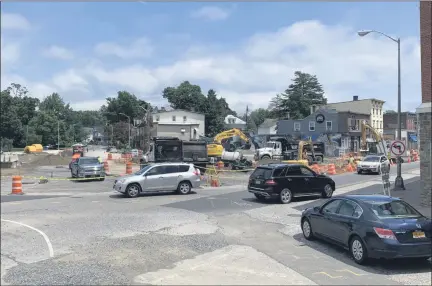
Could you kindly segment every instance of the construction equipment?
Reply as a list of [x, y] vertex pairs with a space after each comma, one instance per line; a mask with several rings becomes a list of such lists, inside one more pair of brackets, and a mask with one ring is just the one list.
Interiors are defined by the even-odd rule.
[[[251, 141], [240, 129], [234, 128], [233, 129], [227, 130], [220, 133], [215, 136], [213, 142], [207, 145], [208, 152], [208, 156], [217, 158], [222, 160], [222, 155], [224, 151], [232, 152], [241, 147], [244, 147], [244, 149], [251, 149]], [[245, 144], [241, 144], [240, 142], [231, 140], [237, 135], [241, 140], [245, 142]]]
[[314, 149], [314, 143], [310, 140], [306, 140], [308, 141], [300, 141], [298, 142], [298, 146], [296, 151], [292, 150], [291, 152], [285, 152], [284, 156], [284, 163], [296, 164], [311, 165], [317, 162]]
[[[320, 142], [312, 142], [310, 139], [305, 141], [298, 141], [292, 140], [290, 141], [285, 138], [277, 138], [272, 141], [268, 141], [264, 147], [257, 150], [255, 156], [255, 160], [269, 159], [298, 160], [306, 160], [309, 162], [323, 162], [324, 158], [325, 148], [324, 143]], [[300, 159], [298, 158], [299, 156], [300, 153]]]
[[[361, 144], [360, 153], [362, 157], [366, 156], [370, 154], [374, 154], [378, 155], [387, 154], [388, 149], [385, 142], [379, 132], [370, 125], [364, 120], [361, 127]], [[367, 137], [368, 130], [372, 138]]]

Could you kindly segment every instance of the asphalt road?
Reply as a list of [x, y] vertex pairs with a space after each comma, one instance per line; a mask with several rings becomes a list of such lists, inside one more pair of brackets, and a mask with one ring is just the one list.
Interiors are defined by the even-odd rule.
[[[26, 194], [21, 196], [2, 195], [1, 212], [1, 270], [2, 284], [18, 284], [119, 285], [134, 284], [201, 285], [208, 284], [278, 285], [297, 284], [304, 285], [325, 284], [364, 285], [431, 284], [430, 263], [421, 264], [374, 261], [370, 266], [357, 266], [344, 251], [321, 242], [308, 242], [303, 240], [299, 225], [300, 211], [308, 206], [323, 203], [319, 199], [298, 200], [288, 205], [282, 205], [269, 201], [263, 203], [259, 202], [241, 186], [197, 189], [195, 194], [183, 196], [173, 194], [144, 196], [134, 199], [128, 199], [112, 191], [112, 181], [101, 182], [85, 182], [51, 181], [46, 184], [26, 186]], [[336, 193], [382, 193], [379, 176], [348, 174], [335, 177], [338, 188]], [[419, 171], [415, 164], [409, 164], [411, 168], [403, 168], [406, 185], [419, 180]]]

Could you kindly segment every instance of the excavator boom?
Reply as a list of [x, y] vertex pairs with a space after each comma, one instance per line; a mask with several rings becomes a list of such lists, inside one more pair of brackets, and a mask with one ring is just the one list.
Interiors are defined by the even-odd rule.
[[241, 139], [247, 143], [249, 143], [249, 139], [240, 129], [234, 128], [233, 129], [227, 130], [220, 133], [215, 136], [214, 139], [215, 142], [220, 143], [222, 142], [222, 140], [230, 138], [235, 136], [239, 136]]
[[[385, 154], [387, 153], [387, 149], [386, 144], [383, 139], [382, 137], [377, 130], [367, 123], [366, 122], [362, 122], [361, 135], [361, 152], [366, 155], [370, 153]], [[367, 142], [367, 131], [368, 129], [370, 133], [375, 142]], [[370, 150], [372, 146], [376, 147], [375, 153]]]

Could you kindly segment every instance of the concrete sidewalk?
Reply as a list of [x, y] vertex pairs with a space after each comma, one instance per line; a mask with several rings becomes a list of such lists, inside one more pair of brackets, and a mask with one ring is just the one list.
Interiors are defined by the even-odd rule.
[[432, 212], [431, 207], [429, 201], [429, 206], [422, 204], [422, 200], [421, 193], [423, 189], [422, 182], [421, 180], [416, 180], [409, 182], [409, 181], [405, 183], [405, 186], [406, 190], [402, 191], [396, 191], [392, 190], [390, 194], [394, 197], [398, 197], [404, 200], [414, 207], [424, 215], [428, 217], [432, 217], [431, 212]]

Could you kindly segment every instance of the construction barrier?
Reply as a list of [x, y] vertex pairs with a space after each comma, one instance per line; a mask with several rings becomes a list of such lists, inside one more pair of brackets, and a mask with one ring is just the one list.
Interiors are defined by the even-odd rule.
[[11, 194], [17, 195], [21, 195], [24, 194], [22, 190], [22, 177], [20, 176], [13, 176], [12, 179], [12, 190]]
[[335, 164], [328, 164], [327, 174], [330, 175], [336, 175], [336, 169]]
[[129, 160], [126, 164], [126, 174], [132, 174], [132, 164]]

